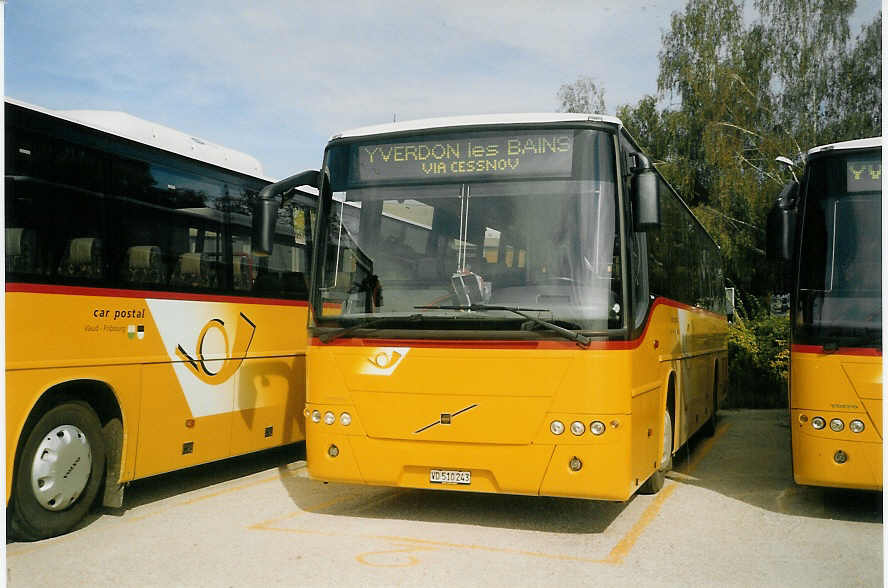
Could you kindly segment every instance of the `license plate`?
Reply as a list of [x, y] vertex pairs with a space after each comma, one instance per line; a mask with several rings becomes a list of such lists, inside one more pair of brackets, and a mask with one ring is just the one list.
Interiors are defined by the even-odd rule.
[[460, 484], [467, 485], [471, 484], [471, 471], [441, 470], [434, 470], [430, 470], [430, 483], [445, 484]]

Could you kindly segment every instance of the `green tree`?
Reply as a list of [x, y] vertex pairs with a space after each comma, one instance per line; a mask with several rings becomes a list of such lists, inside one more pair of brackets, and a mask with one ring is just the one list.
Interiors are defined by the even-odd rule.
[[799, 144], [810, 146], [827, 142], [833, 139], [824, 135], [832, 94], [830, 90], [831, 81], [835, 79], [846, 51], [850, 32], [848, 20], [854, 11], [857, 0], [755, 0], [754, 4], [761, 16], [760, 25], [767, 41], [779, 108], [775, 121], [782, 129], [791, 133]]
[[827, 118], [826, 127], [823, 134], [831, 140], [838, 140], [879, 135], [882, 123], [881, 77], [882, 34], [882, 16], [880, 12], [864, 29], [851, 49], [842, 56], [839, 62], [836, 74], [829, 85], [829, 93], [832, 98], [826, 112]]
[[558, 91], [557, 95], [560, 103], [559, 111], [573, 113], [597, 113], [601, 114], [606, 112], [605, 95], [604, 89], [598, 86], [593, 78], [581, 76], [573, 84], [563, 84]]

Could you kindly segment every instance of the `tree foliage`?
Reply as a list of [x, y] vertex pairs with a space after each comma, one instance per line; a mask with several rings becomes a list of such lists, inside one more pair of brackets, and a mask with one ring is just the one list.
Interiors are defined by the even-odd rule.
[[561, 112], [578, 113], [606, 113], [604, 89], [599, 87], [593, 78], [581, 76], [573, 84], [563, 84], [558, 91], [558, 96]]
[[777, 271], [764, 257], [765, 217], [783, 183], [789, 179], [788, 172], [773, 160], [779, 155], [793, 157], [819, 144], [880, 135], [881, 122], [881, 12], [852, 41], [849, 20], [855, 9], [855, 0], [751, 0], [757, 17], [744, 20], [744, 0], [688, 0], [683, 10], [672, 14], [669, 30], [664, 33], [659, 57], [658, 96], [643, 96], [636, 104], [619, 106], [616, 113], [670, 183], [678, 190], [722, 248], [728, 284], [739, 287], [741, 296], [762, 296], [777, 288]]

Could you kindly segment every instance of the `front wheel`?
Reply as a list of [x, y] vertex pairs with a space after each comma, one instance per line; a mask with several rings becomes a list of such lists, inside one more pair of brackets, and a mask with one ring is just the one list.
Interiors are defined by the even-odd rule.
[[43, 414], [29, 432], [17, 461], [10, 506], [10, 522], [13, 535], [21, 539], [32, 540], [47, 538], [67, 532], [83, 519], [96, 499], [105, 469], [105, 454], [100, 422], [94, 410], [85, 402], [71, 401], [56, 406]]
[[664, 413], [663, 438], [663, 450], [659, 467], [638, 490], [640, 494], [650, 495], [658, 493], [665, 483], [665, 474], [672, 469], [672, 459], [673, 437], [672, 423], [670, 414], [667, 409]]

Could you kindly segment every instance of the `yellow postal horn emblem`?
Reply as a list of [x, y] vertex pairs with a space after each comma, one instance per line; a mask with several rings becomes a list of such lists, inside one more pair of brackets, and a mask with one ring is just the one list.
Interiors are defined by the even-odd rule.
[[[229, 379], [237, 370], [243, 361], [251, 343], [256, 327], [245, 315], [241, 312], [235, 334], [234, 344], [229, 353], [229, 342], [228, 335], [224, 327], [224, 322], [220, 319], [212, 319], [203, 328], [198, 336], [196, 350], [196, 359], [187, 353], [181, 345], [177, 346], [176, 353], [179, 357], [198, 379], [207, 384], [218, 385]], [[227, 356], [218, 370], [213, 371], [207, 366], [208, 361], [216, 364], [218, 360], [205, 360], [203, 352], [203, 344], [206, 336], [210, 329], [217, 329], [222, 335]]]

